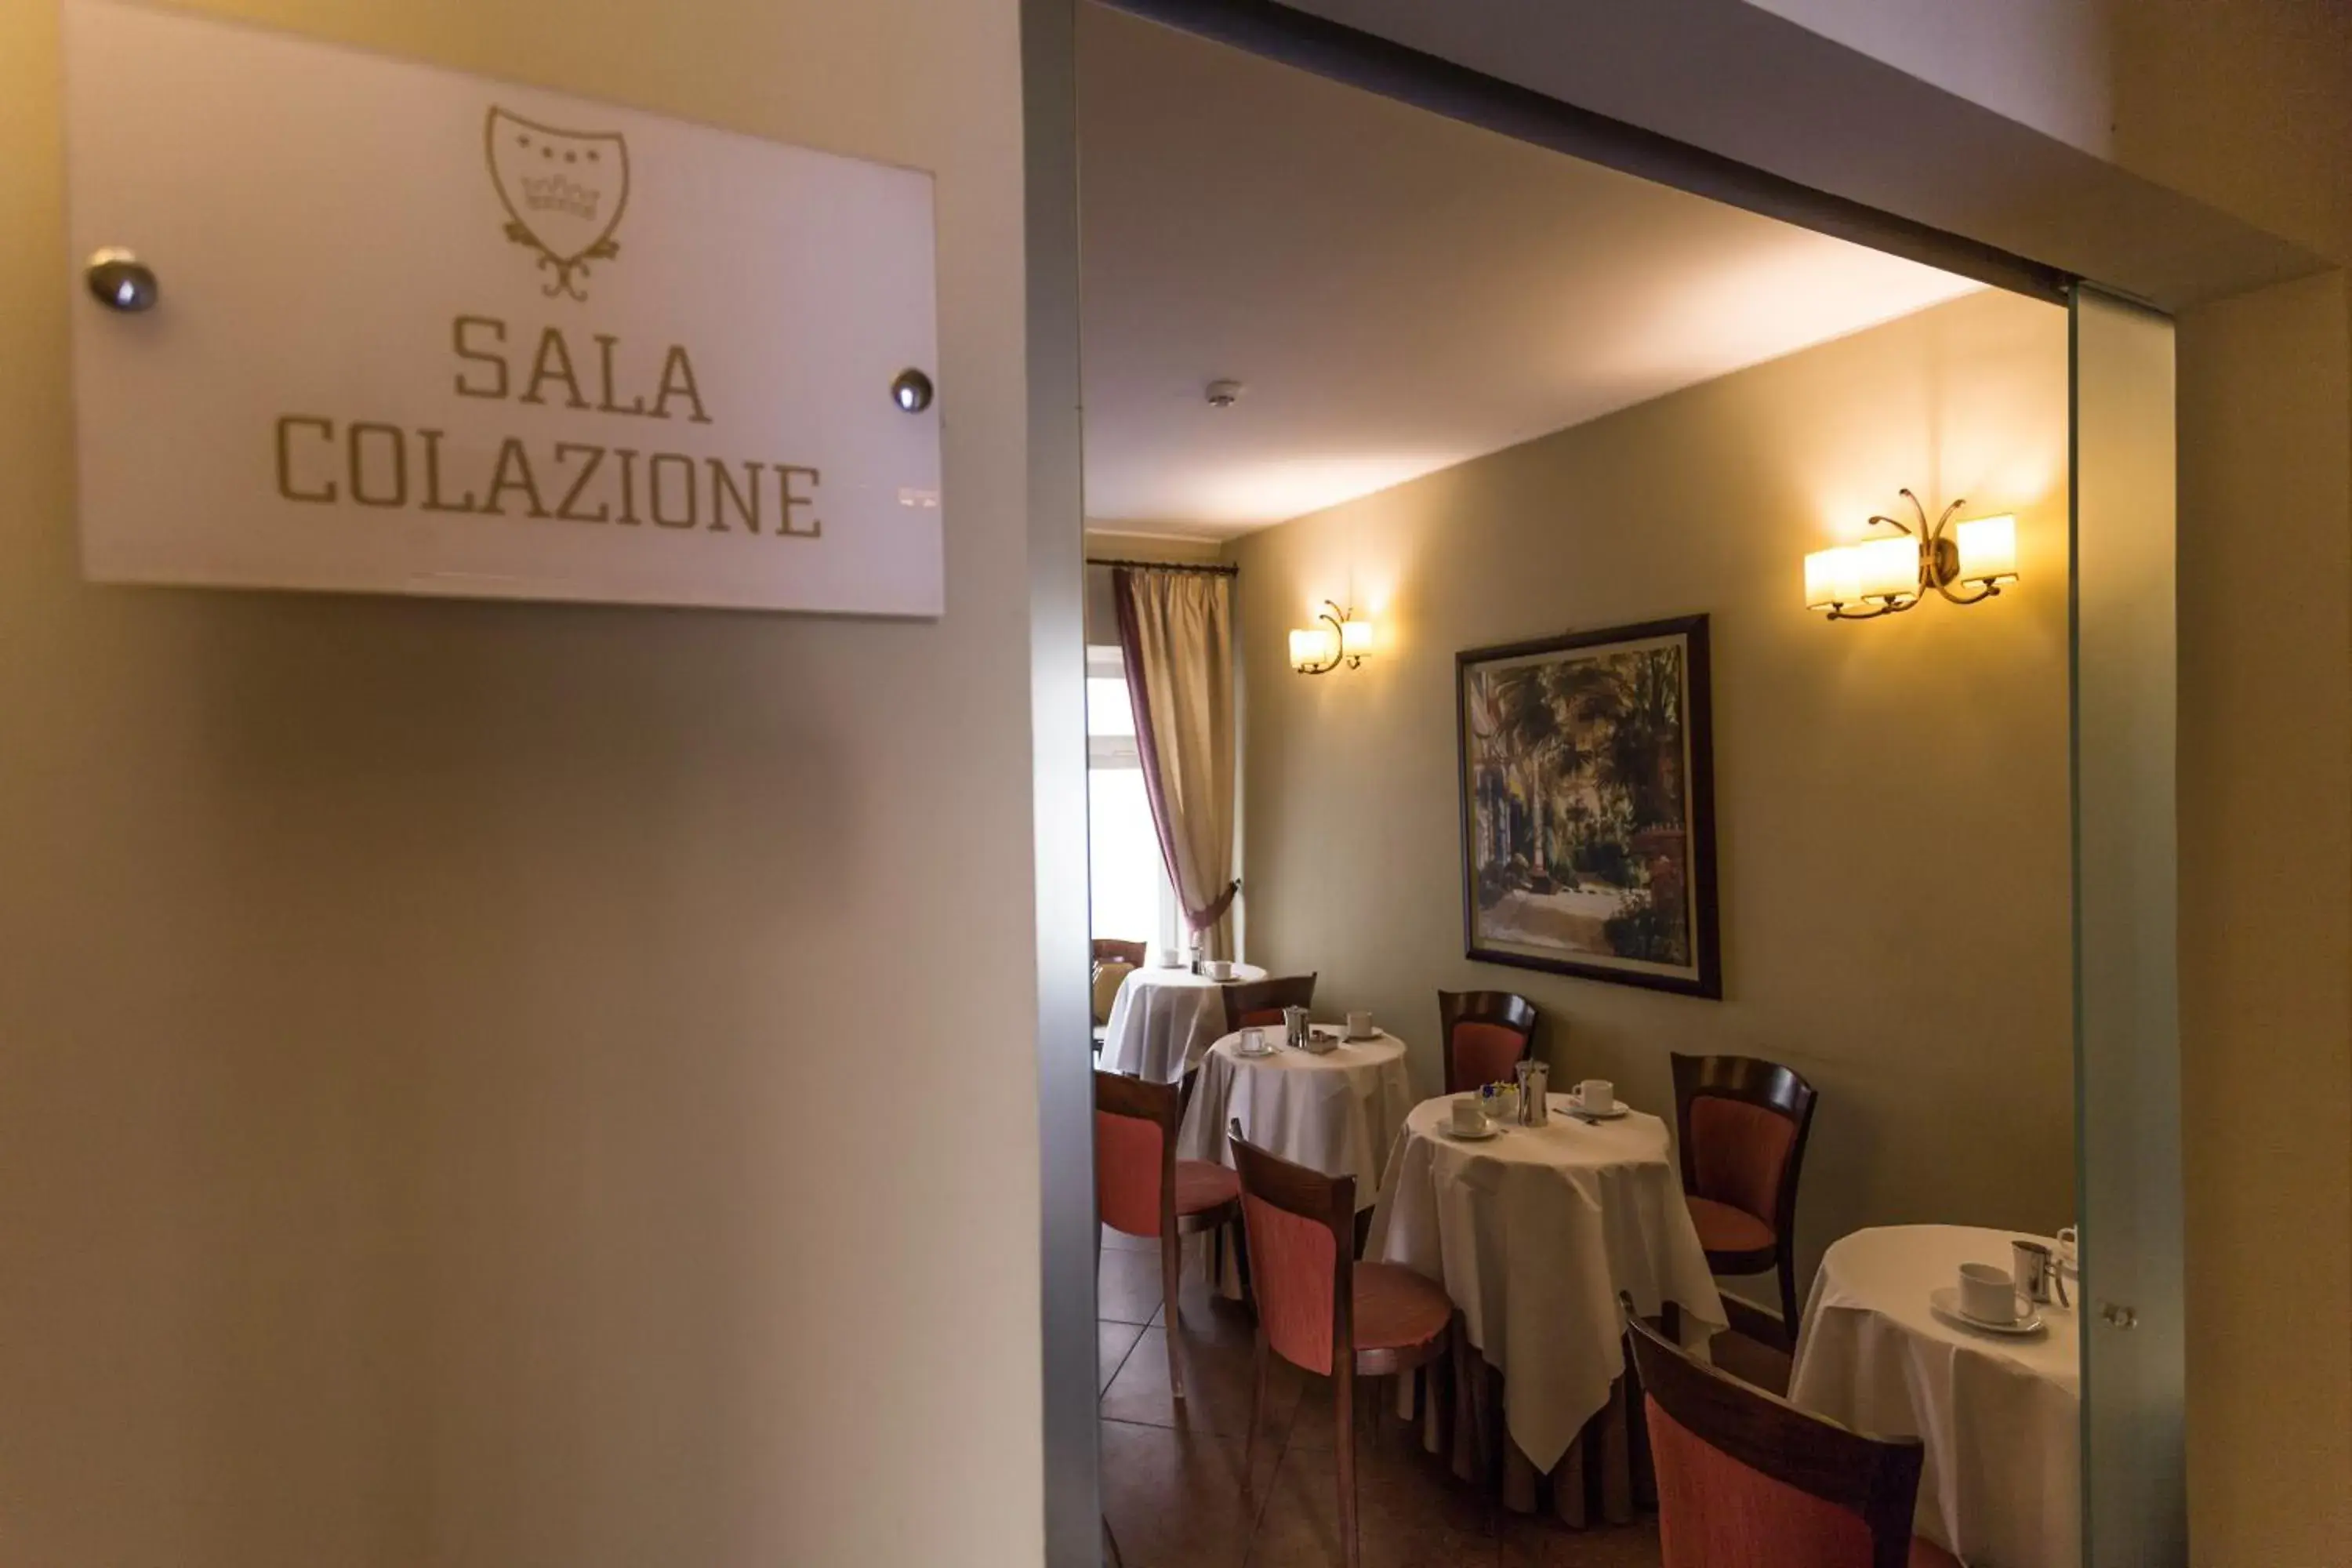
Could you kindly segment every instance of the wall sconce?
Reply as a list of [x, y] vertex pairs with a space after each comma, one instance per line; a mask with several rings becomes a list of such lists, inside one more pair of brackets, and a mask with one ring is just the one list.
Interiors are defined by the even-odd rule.
[[1290, 662], [1296, 673], [1324, 674], [1344, 663], [1350, 668], [1360, 668], [1371, 647], [1372, 624], [1353, 618], [1351, 613], [1328, 599], [1315, 625], [1289, 632]]
[[[1912, 608], [1932, 591], [1958, 605], [1977, 604], [2000, 593], [2000, 584], [2018, 578], [2014, 516], [2003, 515], [1949, 524], [1965, 500], [1956, 500], [1930, 528], [1916, 495], [1906, 489], [1898, 492], [1911, 503], [1917, 519], [1917, 529], [1887, 516], [1873, 515], [1868, 522], [1891, 526], [1906, 537], [1876, 538], [1810, 554], [1804, 559], [1806, 607], [1826, 611], [1829, 618], [1870, 618]], [[1972, 594], [1955, 593], [1954, 584], [1978, 589]]]

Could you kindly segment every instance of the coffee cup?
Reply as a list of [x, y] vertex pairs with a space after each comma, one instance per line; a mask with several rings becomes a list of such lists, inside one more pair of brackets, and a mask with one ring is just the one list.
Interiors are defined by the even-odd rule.
[[1155, 966], [1171, 969], [1181, 967], [1183, 963], [1183, 957], [1180, 951], [1171, 947], [1162, 947], [1156, 950], [1155, 956]]
[[1355, 1010], [1346, 1014], [1347, 1032], [1350, 1037], [1360, 1039], [1370, 1038], [1375, 1032], [1371, 1013], [1367, 1010]]
[[1580, 1108], [1590, 1114], [1605, 1114], [1614, 1111], [1616, 1102], [1612, 1080], [1591, 1079], [1580, 1082], [1576, 1091]]
[[2079, 1226], [2069, 1226], [2059, 1230], [2056, 1236], [2058, 1256], [2065, 1267], [2079, 1273]]
[[1475, 1135], [1486, 1132], [1489, 1121], [1477, 1095], [1465, 1095], [1455, 1099], [1452, 1103], [1451, 1119], [1453, 1131], [1458, 1133]]
[[1234, 964], [1229, 960], [1210, 960], [1205, 963], [1204, 970], [1208, 977], [1220, 982], [1232, 980], [1234, 971]]
[[1258, 1026], [1249, 1026], [1242, 1031], [1238, 1048], [1241, 1054], [1248, 1056], [1261, 1056], [1268, 1053], [1271, 1047], [1267, 1044], [1263, 1028]]
[[2014, 1323], [2018, 1315], [2016, 1284], [2011, 1272], [1990, 1264], [1970, 1263], [1962, 1265], [1958, 1272], [1959, 1306], [1965, 1315], [1979, 1321], [1996, 1324]]

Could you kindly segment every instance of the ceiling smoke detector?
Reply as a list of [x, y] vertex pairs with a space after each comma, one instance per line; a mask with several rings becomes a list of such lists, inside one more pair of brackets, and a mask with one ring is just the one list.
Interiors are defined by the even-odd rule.
[[1205, 397], [1210, 406], [1220, 409], [1229, 408], [1237, 402], [1244, 390], [1242, 383], [1226, 378], [1210, 382], [1205, 390]]

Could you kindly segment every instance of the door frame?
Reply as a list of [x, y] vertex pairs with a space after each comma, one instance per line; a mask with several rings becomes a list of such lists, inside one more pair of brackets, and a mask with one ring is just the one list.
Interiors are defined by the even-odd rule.
[[[2078, 577], [2072, 590], [2076, 954], [2077, 1194], [2106, 1209], [2089, 1234], [2131, 1234], [2137, 1260], [2128, 1282], [2110, 1290], [2093, 1243], [2086, 1247], [2084, 1446], [2084, 1562], [2163, 1568], [2186, 1561], [2179, 1397], [2183, 1369], [2175, 804], [2173, 474], [2169, 441], [2131, 468], [2118, 448], [2086, 489], [2079, 442], [2071, 443], [2073, 558], [2097, 570], [2127, 556], [2135, 587], [2160, 600], [2160, 612], [2112, 615], [2097, 581], [2086, 605]], [[1047, 748], [1039, 719], [1040, 1101], [1046, 1206], [1044, 1248], [1048, 1560], [1056, 1568], [1099, 1563], [1100, 1474], [1097, 1451], [1090, 1068], [1076, 978], [1084, 937], [1084, 837], [1078, 840], [1076, 920], [1043, 886], [1048, 875], [1066, 879], [1070, 813], [1049, 831], [1047, 803], [1084, 797], [1083, 702], [1055, 672], [1082, 666], [1078, 357], [1075, 0], [1023, 0], [1029, 161], [1033, 663], [1058, 738], [1076, 716], [1076, 745]], [[2072, 412], [2079, 437], [2084, 388], [2116, 391], [2134, 366], [2107, 361], [2108, 335], [2084, 330], [2085, 303], [2102, 314], [2133, 291], [1782, 175], [1354, 27], [1262, 0], [1102, 0], [1116, 8], [1531, 143], [2070, 308]], [[2161, 539], [2114, 533], [2104, 496], [2162, 497]], [[2137, 1086], [2123, 1097], [2140, 1135], [2127, 1138], [2122, 1117], [2089, 1115], [2085, 1101]], [[2171, 408], [2169, 321], [2144, 304], [2139, 313], [2164, 325], [2166, 378], [2158, 402], [2140, 401], [2134, 416]], [[2093, 1423], [2091, 1392], [2114, 1387], [2136, 1420]], [[2085, 834], [2084, 825], [2124, 820], [2146, 830], [2129, 845]], [[2173, 1402], [2150, 1435], [2150, 1398]], [[2161, 735], [2126, 720], [2161, 713]], [[2161, 919], [2133, 918], [2154, 896]]]

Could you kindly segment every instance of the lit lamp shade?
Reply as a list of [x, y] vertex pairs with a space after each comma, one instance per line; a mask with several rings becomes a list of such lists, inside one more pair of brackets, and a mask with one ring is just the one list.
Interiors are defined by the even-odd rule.
[[1958, 562], [1958, 574], [1963, 582], [1996, 582], [2018, 576], [2015, 517], [2004, 515], [1960, 522], [1955, 531]]
[[1826, 609], [1860, 601], [1861, 592], [1853, 550], [1849, 547], [1837, 547], [1810, 553], [1804, 559], [1805, 605], [1810, 609]]
[[1341, 651], [1350, 660], [1360, 660], [1371, 651], [1373, 640], [1373, 627], [1371, 622], [1351, 618], [1343, 622], [1341, 629]]
[[1328, 623], [1293, 630], [1289, 634], [1290, 660], [1295, 670], [1304, 672], [1329, 666], [1338, 659], [1340, 650], [1340, 637]]
[[1849, 547], [1855, 559], [1854, 570], [1862, 598], [1905, 602], [1917, 597], [1920, 590], [1920, 548], [1918, 542], [1906, 535], [1890, 538], [1873, 539]]

